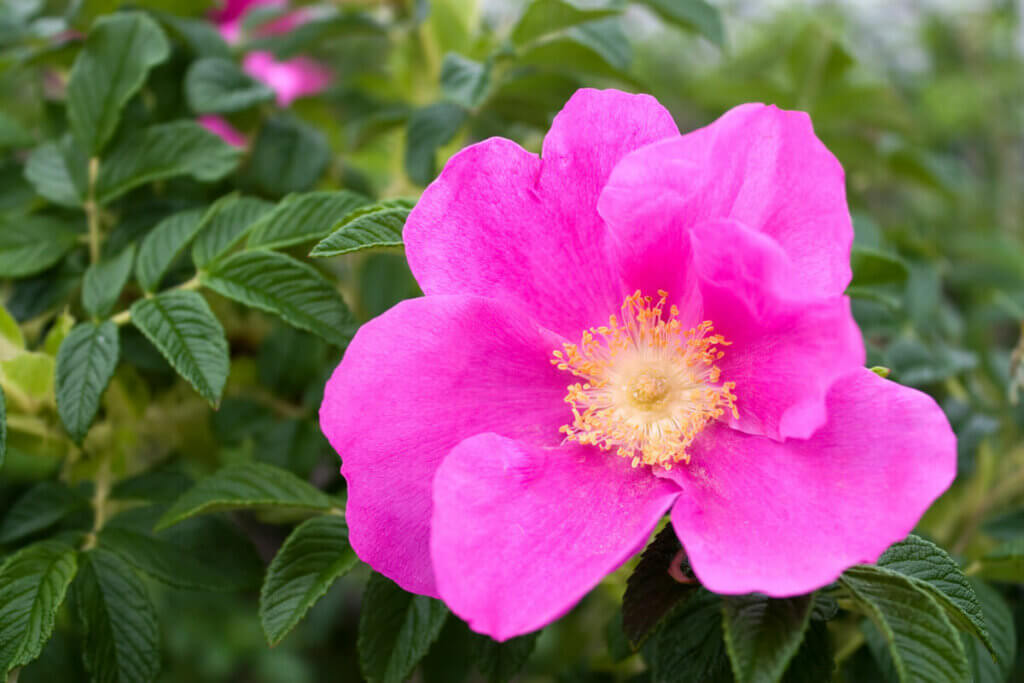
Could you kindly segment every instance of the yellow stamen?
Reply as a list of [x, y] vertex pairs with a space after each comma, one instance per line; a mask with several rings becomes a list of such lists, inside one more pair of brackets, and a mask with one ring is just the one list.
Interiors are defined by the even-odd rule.
[[737, 418], [735, 382], [720, 382], [721, 370], [714, 364], [725, 355], [721, 348], [730, 344], [706, 321], [684, 332], [677, 307], [672, 305], [665, 316], [667, 293], [659, 290], [657, 302], [638, 291], [624, 300], [620, 319], [612, 314], [608, 325], [584, 331], [580, 345], [565, 343], [562, 350], [554, 350], [552, 364], [584, 380], [570, 385], [565, 399], [573, 413], [573, 422], [560, 428], [567, 440], [593, 445], [631, 459], [632, 465], [659, 465], [668, 470], [677, 462], [689, 463], [690, 457], [686, 449], [709, 422], [722, 417], [727, 410]]

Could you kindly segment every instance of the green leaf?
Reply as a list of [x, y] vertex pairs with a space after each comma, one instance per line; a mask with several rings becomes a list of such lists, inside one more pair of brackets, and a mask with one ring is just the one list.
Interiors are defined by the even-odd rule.
[[281, 253], [257, 250], [237, 253], [222, 261], [216, 262], [200, 275], [202, 285], [238, 302], [278, 315], [288, 323], [316, 334], [335, 345], [344, 346], [354, 333], [354, 320], [336, 288], [312, 267]]
[[70, 136], [65, 136], [62, 140], [46, 142], [33, 149], [26, 162], [24, 174], [39, 195], [59, 205], [75, 208], [81, 207], [84, 201], [86, 182], [86, 161]]
[[477, 668], [489, 683], [504, 683], [511, 680], [523, 667], [535, 649], [540, 630], [501, 642], [497, 642], [486, 635], [472, 634], [470, 654]]
[[352, 212], [335, 225], [332, 232], [314, 247], [310, 255], [316, 257], [328, 257], [378, 247], [401, 246], [404, 224], [414, 204], [413, 200], [395, 199], [381, 201]]
[[[623, 631], [634, 647], [639, 647], [675, 606], [693, 596], [699, 588], [699, 582], [681, 583], [669, 575], [669, 568], [678, 553], [682, 552], [682, 547], [672, 526], [668, 525], [661, 531], [642, 553], [640, 561], [628, 580], [622, 606], [623, 618]], [[689, 563], [683, 558], [680, 569], [689, 574]]]
[[993, 588], [980, 580], [971, 579], [971, 584], [981, 604], [985, 620], [991, 634], [994, 658], [979, 640], [966, 633], [961, 634], [974, 683], [1002, 683], [1008, 679], [1013, 669], [1017, 643], [1013, 614], [1003, 597]]
[[55, 618], [77, 569], [77, 550], [61, 542], [51, 540], [30, 545], [6, 560], [0, 569], [0, 678], [5, 677], [10, 669], [24, 665], [38, 657], [53, 631]]
[[244, 73], [231, 59], [214, 57], [197, 60], [190, 66], [185, 79], [185, 91], [188, 102], [192, 110], [200, 114], [236, 112], [273, 99], [274, 91], [266, 85]]
[[[831, 649], [828, 630], [826, 624], [821, 621], [816, 621], [813, 616], [803, 641], [793, 659], [790, 663], [782, 679], [782, 683], [820, 683], [832, 680], [835, 665]], [[815, 598], [815, 610], [823, 594], [818, 593]]]
[[263, 630], [269, 644], [274, 647], [294, 628], [307, 612], [326, 592], [336, 579], [347, 573], [359, 560], [348, 544], [348, 532], [344, 519], [334, 514], [311, 518], [294, 529], [269, 566], [260, 596], [259, 612]]
[[462, 107], [452, 102], [440, 102], [415, 110], [410, 117], [406, 134], [405, 159], [405, 168], [410, 179], [421, 185], [425, 185], [432, 181], [436, 173], [436, 153], [438, 148], [451, 142], [467, 118], [467, 111]]
[[781, 679], [789, 664], [799, 649], [810, 620], [813, 595], [808, 595], [783, 599], [774, 599], [761, 595], [747, 595], [725, 597], [723, 628], [726, 647], [737, 682], [773, 683]]
[[621, 11], [610, 3], [604, 4], [587, 3], [576, 0], [531, 0], [513, 30], [512, 39], [515, 44], [523, 45], [547, 34], [563, 30], [575, 25], [616, 14]]
[[632, 50], [618, 18], [610, 18], [573, 26], [563, 33], [557, 34], [536, 43], [523, 53], [520, 59], [522, 63], [555, 70], [570, 70], [574, 73], [582, 73], [615, 78], [628, 78], [628, 69], [632, 59]]
[[23, 334], [17, 322], [11, 315], [3, 305], [0, 305], [0, 361], [9, 359], [14, 356], [25, 350], [26, 346]]
[[69, 434], [76, 443], [82, 443], [97, 413], [102, 395], [114, 373], [120, 356], [118, 325], [110, 321], [99, 324], [84, 322], [76, 325], [61, 344], [56, 360], [55, 388], [57, 407], [62, 421]]
[[725, 37], [723, 24], [720, 13], [716, 8], [704, 0], [641, 0], [665, 20], [700, 34], [719, 47], [723, 47], [725, 43]]
[[36, 400], [49, 402], [52, 397], [55, 369], [55, 359], [48, 354], [40, 352], [24, 352], [4, 361], [0, 361], [0, 375], [4, 375], [6, 380]]
[[428, 597], [407, 593], [384, 576], [374, 573], [370, 577], [364, 594], [360, 617], [357, 647], [362, 671], [369, 683], [400, 683], [407, 679], [439, 635], [448, 615], [448, 610], [442, 602]]
[[241, 157], [241, 150], [226, 143], [220, 137], [193, 121], [184, 120], [154, 125], [118, 138], [108, 157], [103, 160], [100, 166], [97, 196], [100, 203], [105, 204], [137, 186], [161, 179], [185, 175], [190, 176], [201, 182], [211, 182], [221, 179], [235, 169]]
[[45, 530], [51, 527], [69, 515], [88, 506], [88, 501], [77, 492], [62, 483], [54, 481], [44, 481], [33, 486], [18, 498], [6, 513], [0, 526], [0, 544], [8, 544]]
[[192, 488], [181, 496], [159, 520], [157, 529], [163, 529], [194, 516], [226, 510], [273, 507], [283, 507], [304, 510], [325, 511], [331, 509], [331, 502], [326, 494], [286, 470], [262, 463], [250, 462], [228, 466], [201, 480]]
[[219, 57], [230, 58], [231, 50], [213, 23], [208, 20], [177, 16], [169, 12], [154, 11], [153, 14], [169, 33], [186, 45], [191, 52], [199, 57]]
[[323, 174], [330, 162], [331, 155], [327, 139], [319, 130], [291, 116], [282, 115], [266, 121], [260, 130], [252, 147], [252, 153], [244, 175], [247, 182], [255, 187], [259, 192], [274, 196], [309, 190]]
[[201, 230], [196, 238], [192, 251], [193, 261], [197, 268], [203, 268], [229, 251], [255, 226], [258, 220], [275, 206], [271, 203], [257, 198], [229, 195], [214, 203], [203, 218]]
[[85, 272], [82, 288], [82, 305], [89, 314], [98, 317], [104, 317], [108, 315], [117, 301], [130, 275], [134, 261], [136, 249], [134, 244], [130, 244], [113, 257], [91, 265]]
[[0, 386], [0, 470], [2, 470], [6, 458], [7, 442], [7, 430], [6, 407], [6, 398], [2, 386]]
[[469, 109], [477, 107], [484, 99], [490, 83], [491, 61], [481, 63], [457, 53], [447, 53], [442, 61], [440, 78], [442, 93], [445, 99]]
[[871, 567], [857, 566], [846, 571], [839, 580], [853, 599], [879, 630], [888, 646], [894, 669], [901, 683], [941, 681], [965, 682], [969, 680], [966, 655], [957, 633], [948, 619], [944, 610], [932, 596], [932, 592], [924, 589], [910, 579], [893, 572], [880, 572]]
[[229, 369], [228, 344], [222, 327], [202, 296], [192, 291], [168, 291], [151, 298], [139, 300], [131, 306], [131, 321], [153, 344], [176, 370], [205, 398], [214, 406], [218, 405]]
[[28, 147], [34, 145], [34, 137], [28, 129], [20, 122], [8, 113], [0, 112], [0, 150], [5, 150], [11, 148]]
[[203, 209], [192, 209], [173, 214], [159, 222], [142, 240], [136, 265], [136, 278], [146, 292], [155, 292], [167, 270], [203, 226]]
[[165, 60], [170, 54], [170, 47], [160, 27], [145, 14], [134, 12], [123, 12], [102, 17], [97, 20], [89, 34], [83, 49], [78, 55], [70, 72], [67, 90], [67, 108], [68, 120], [75, 137], [90, 156], [95, 156], [113, 134], [118, 124], [121, 110], [132, 95], [142, 86], [150, 69]]
[[733, 678], [723, 638], [722, 619], [722, 606], [720, 597], [705, 590], [701, 589], [670, 615], [652, 637], [647, 640], [643, 647], [644, 657], [652, 669], [652, 683], [675, 683], [679, 681], [699, 681], [703, 683], [732, 683]]
[[980, 561], [980, 567], [977, 575], [983, 578], [998, 581], [1017, 583], [1024, 583], [1024, 538], [1018, 538], [1006, 542], [997, 546], [985, 554]]
[[87, 553], [75, 589], [79, 617], [84, 627], [85, 637], [82, 650], [86, 667], [94, 681], [106, 681], [118, 683], [147, 683], [155, 679], [160, 670], [160, 634], [157, 613], [144, 585], [129, 566], [117, 556], [100, 549], [95, 549]]
[[366, 197], [344, 190], [290, 195], [280, 202], [272, 211], [262, 217], [253, 228], [248, 239], [248, 248], [278, 249], [321, 238], [328, 234], [338, 222], [369, 201]]
[[0, 271], [4, 277], [19, 278], [37, 273], [48, 268], [58, 261], [75, 245], [79, 233], [63, 220], [48, 216], [36, 214], [31, 214], [24, 216], [7, 216], [0, 219]]
[[850, 287], [858, 287], [904, 283], [907, 279], [909, 272], [905, 263], [895, 255], [873, 248], [855, 245], [851, 252], [851, 266], [853, 273], [853, 278]]
[[915, 583], [926, 588], [945, 610], [955, 626], [977, 636], [987, 647], [992, 648], [981, 607], [970, 583], [956, 562], [941, 548], [921, 537], [911, 534], [906, 539], [891, 546], [877, 561], [878, 567], [910, 577]]

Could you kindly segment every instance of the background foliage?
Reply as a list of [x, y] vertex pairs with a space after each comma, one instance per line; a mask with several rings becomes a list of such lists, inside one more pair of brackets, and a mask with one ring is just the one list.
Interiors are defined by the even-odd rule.
[[[1024, 634], [1024, 422], [1021, 323], [1024, 318], [1024, 40], [1019, 5], [1009, 0], [969, 3], [948, 13], [920, 2], [913, 13], [890, 6], [709, 3], [699, 0], [477, 2], [466, 0], [319, 3], [290, 33], [264, 32], [283, 10], [265, 7], [246, 16], [241, 43], [228, 46], [207, 19], [208, 1], [10, 0], [0, 5], [0, 621], [0, 674], [24, 681], [401, 681], [519, 680], [540, 681], [1024, 681], [1018, 633]], [[668, 532], [547, 630], [500, 645], [472, 633], [439, 602], [407, 594], [360, 563], [346, 544], [343, 479], [315, 420], [324, 383], [358, 324], [418, 292], [401, 254], [401, 225], [422, 188], [455, 149], [490, 135], [504, 135], [536, 151], [551, 118], [575, 89], [585, 85], [651, 92], [671, 109], [683, 131], [707, 123], [736, 103], [759, 100], [811, 112], [817, 132], [845, 166], [857, 233], [850, 293], [869, 348], [869, 364], [890, 367], [892, 378], [938, 398], [959, 435], [959, 479], [910, 536], [871, 567], [857, 567], [814, 595], [780, 601], [748, 596], [723, 599], [665, 573], [679, 543]], [[328, 90], [281, 108], [270, 88], [241, 71], [242, 55], [254, 49], [316, 57], [335, 74]], [[196, 123], [197, 115], [225, 114], [248, 142], [234, 147]]]

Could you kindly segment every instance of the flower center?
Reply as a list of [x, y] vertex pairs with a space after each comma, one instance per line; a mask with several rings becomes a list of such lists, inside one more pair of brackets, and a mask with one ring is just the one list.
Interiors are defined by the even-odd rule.
[[580, 345], [568, 343], [553, 352], [552, 364], [584, 380], [570, 385], [565, 399], [572, 409], [573, 422], [560, 428], [569, 441], [593, 445], [631, 459], [632, 465], [659, 465], [669, 470], [677, 462], [689, 463], [687, 448], [710, 421], [722, 417], [727, 410], [737, 417], [735, 382], [720, 382], [720, 370], [715, 363], [725, 355], [721, 348], [730, 344], [719, 334], [714, 334], [710, 320], [684, 332], [676, 305], [665, 311], [667, 292], [659, 291], [657, 301], [637, 291], [623, 302], [620, 318], [612, 314], [607, 325], [584, 331]]

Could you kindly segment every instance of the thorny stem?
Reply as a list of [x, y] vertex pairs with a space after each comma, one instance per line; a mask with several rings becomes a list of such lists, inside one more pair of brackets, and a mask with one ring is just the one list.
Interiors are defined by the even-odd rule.
[[93, 157], [89, 159], [88, 176], [88, 193], [84, 208], [87, 216], [88, 226], [90, 257], [90, 262], [94, 264], [98, 262], [100, 257], [100, 216], [99, 207], [96, 200], [96, 187], [98, 178], [100, 161], [98, 157]]

